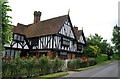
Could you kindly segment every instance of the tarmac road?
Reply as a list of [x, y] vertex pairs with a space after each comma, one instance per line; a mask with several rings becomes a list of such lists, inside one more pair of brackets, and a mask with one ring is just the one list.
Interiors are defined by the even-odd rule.
[[57, 78], [59, 79], [120, 79], [120, 77], [118, 78], [118, 77], [120, 74], [120, 62], [116, 61], [113, 62], [109, 64], [105, 65], [104, 65], [91, 69], [83, 71], [77, 72], [71, 72], [69, 75], [61, 77], [62, 78]]

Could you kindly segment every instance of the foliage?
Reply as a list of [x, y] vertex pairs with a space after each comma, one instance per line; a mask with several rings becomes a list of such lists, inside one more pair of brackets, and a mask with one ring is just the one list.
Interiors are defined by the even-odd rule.
[[[17, 58], [13, 58], [7, 57], [9, 58], [4, 57], [2, 61], [3, 71], [2, 69], [3, 73], [3, 77], [16, 77], [14, 78], [18, 77], [21, 77], [21, 75], [24, 76], [30, 77], [35, 74], [39, 74], [39, 75], [51, 73], [60, 71], [62, 67], [64, 64], [64, 62], [57, 57], [53, 60], [51, 60], [47, 57], [46, 56], [42, 56], [41, 58], [32, 57], [31, 59], [31, 57], [27, 58], [29, 57]], [[52, 71], [54, 72], [51, 72]]]
[[94, 57], [100, 59], [98, 58], [102, 56], [98, 56], [102, 54], [107, 54], [108, 56], [108, 60], [111, 58], [109, 57], [113, 55], [112, 46], [111, 47], [109, 43], [107, 43], [107, 40], [104, 40], [103, 37], [99, 36], [101, 35], [96, 34], [94, 35], [90, 35], [87, 39], [88, 46], [86, 48], [85, 47], [83, 51], [84, 53], [83, 54], [88, 57]]
[[108, 41], [106, 40], [104, 40], [103, 37], [99, 36], [101, 35], [96, 34], [94, 35], [90, 35], [87, 39], [88, 44], [94, 46], [98, 45], [96, 46], [98, 46], [100, 50], [99, 50], [101, 54], [103, 53], [107, 53], [108, 50], [107, 50], [110, 44], [106, 42]]
[[85, 47], [84, 47], [83, 51], [83, 55], [87, 57], [96, 57], [94, 53], [94, 50], [88, 46], [87, 46]]
[[42, 74], [50, 73], [50, 69], [52, 68], [50, 58], [47, 57], [43, 55], [38, 61], [39, 61], [39, 67], [41, 71], [41, 75]]
[[[77, 58], [77, 59], [73, 59], [68, 62], [68, 68], [69, 70], [77, 69], [77, 68], [84, 68], [85, 67], [91, 66], [96, 64], [96, 59], [95, 58], [88, 58], [88, 59], [87, 58], [85, 59], [84, 58]], [[87, 59], [87, 61], [86, 60]], [[84, 57], [84, 56], [83, 56]]]
[[108, 58], [109, 57], [105, 54], [102, 54], [98, 56], [97, 59], [97, 63], [100, 63], [107, 60]]
[[2, 5], [2, 44], [4, 45], [5, 44], [9, 44], [12, 40], [12, 29], [13, 27], [11, 25], [11, 20], [10, 22], [11, 17], [6, 13], [13, 10], [10, 9], [10, 5], [9, 7], [8, 2], [4, 2], [2, 3], [0, 2]]
[[88, 57], [96, 57], [100, 54], [100, 50], [98, 46], [97, 45], [93, 46], [94, 45], [90, 45], [86, 47], [85, 47], [83, 51], [84, 53], [82, 54]]
[[65, 63], [56, 56], [54, 59], [53, 64], [53, 72], [61, 71], [64, 64]]
[[99, 53], [100, 55], [100, 50], [98, 46], [97, 45], [93, 46], [90, 45], [89, 47], [94, 50], [95, 57], [96, 55], [98, 58]]
[[68, 62], [68, 67], [70, 70], [75, 69], [76, 69], [77, 64], [77, 60], [75, 59], [71, 60]]
[[112, 41], [114, 45], [115, 43], [115, 49], [114, 50], [116, 54], [120, 57], [120, 27], [116, 25], [117, 26], [114, 26], [113, 30], [113, 34], [112, 32], [113, 36]]
[[88, 59], [89, 61], [89, 66], [92, 66], [97, 64], [97, 62], [95, 58], [90, 58]]
[[87, 39], [87, 43], [90, 45], [96, 46], [94, 45], [97, 45], [98, 47], [101, 42], [103, 38], [97, 34], [94, 35], [90, 35]]
[[112, 60], [120, 60], [120, 56], [116, 55], [118, 54], [113, 54], [115, 55], [112, 55]]

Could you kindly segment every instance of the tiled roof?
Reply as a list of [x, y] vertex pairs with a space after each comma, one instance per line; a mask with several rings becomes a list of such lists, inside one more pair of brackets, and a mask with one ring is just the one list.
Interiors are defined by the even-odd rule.
[[80, 36], [82, 35], [85, 42], [85, 46], [86, 45], [86, 41], [83, 30], [78, 30], [78, 27], [73, 26], [75, 27], [73, 28], [74, 30], [75, 35], [77, 40], [79, 40]]
[[77, 39], [78, 40], [80, 36], [81, 34], [82, 36], [82, 30], [78, 30], [78, 27], [73, 27], [75, 35]]
[[35, 23], [29, 25], [25, 25], [21, 24], [18, 23], [16, 27], [15, 26], [13, 32], [16, 33], [17, 33], [21, 34], [26, 35], [27, 38], [36, 37], [37, 36], [41, 36], [45, 35], [54, 34], [58, 33], [58, 32], [65, 21], [68, 17], [68, 15], [63, 15], [65, 16], [61, 16], [46, 20]]
[[27, 28], [26, 25], [25, 25], [18, 23], [17, 26], [14, 26], [13, 32], [16, 33], [24, 35], [24, 30]]

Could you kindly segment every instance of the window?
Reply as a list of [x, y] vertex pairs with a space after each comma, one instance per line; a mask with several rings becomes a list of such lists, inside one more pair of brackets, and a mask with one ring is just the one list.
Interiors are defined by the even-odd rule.
[[24, 36], [16, 34], [14, 34], [14, 40], [19, 41], [24, 41]]
[[6, 50], [6, 52], [5, 56], [8, 57], [12, 58], [15, 57], [15, 50]]
[[78, 49], [77, 47], [78, 51], [82, 51], [83, 46], [79, 44], [78, 45]]
[[11, 50], [11, 55], [12, 59], [14, 57], [16, 56], [14, 56], [15, 52], [14, 50]]
[[[38, 46], [39, 40], [37, 38], [33, 38], [31, 41], [31, 45], [34, 46]], [[44, 42], [45, 42], [45, 41], [44, 40]]]
[[69, 39], [63, 37], [62, 40], [62, 45], [65, 46], [69, 46], [70, 44], [70, 43]]
[[60, 58], [65, 60], [66, 58], [67, 60], [67, 52], [60, 52], [59, 55]]
[[6, 50], [6, 57], [10, 57], [10, 50]]
[[21, 41], [24, 41], [24, 37], [22, 35], [21, 37]]
[[17, 34], [14, 34], [14, 40], [17, 40]]
[[20, 37], [22, 36], [18, 35], [18, 39], [16, 39], [20, 41]]

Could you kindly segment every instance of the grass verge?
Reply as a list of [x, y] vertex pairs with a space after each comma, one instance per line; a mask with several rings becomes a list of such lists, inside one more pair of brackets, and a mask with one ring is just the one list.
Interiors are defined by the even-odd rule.
[[60, 72], [56, 73], [50, 74], [40, 76], [29, 78], [27, 79], [49, 79], [56, 78], [62, 76], [68, 75], [68, 72]]
[[82, 71], [86, 70], [97, 67], [103, 65], [111, 63], [113, 61], [105, 61], [103, 62], [102, 62], [93, 66], [91, 66], [83, 68], [75, 69], [72, 71]]

